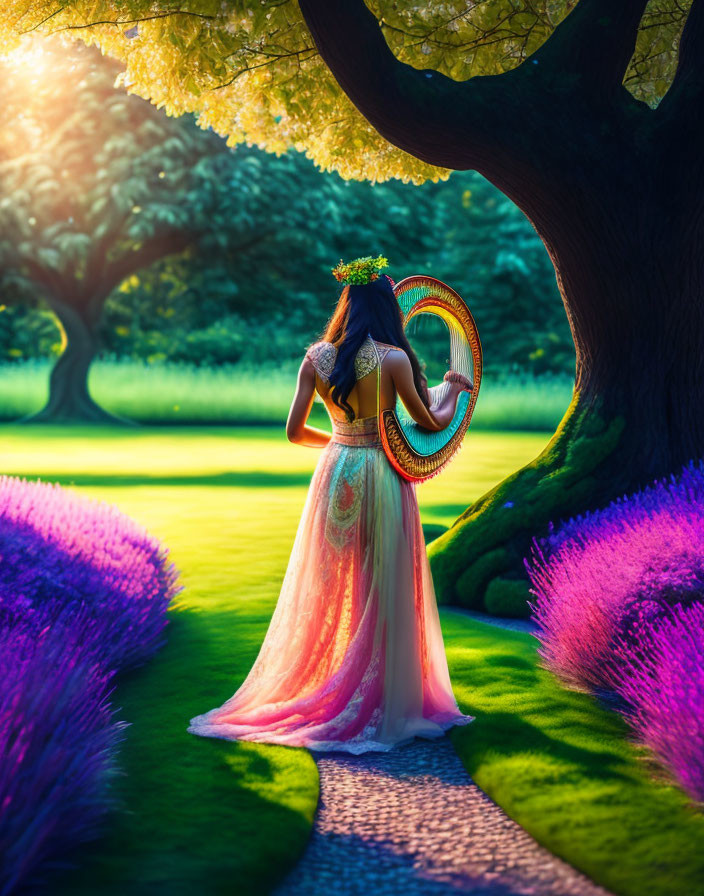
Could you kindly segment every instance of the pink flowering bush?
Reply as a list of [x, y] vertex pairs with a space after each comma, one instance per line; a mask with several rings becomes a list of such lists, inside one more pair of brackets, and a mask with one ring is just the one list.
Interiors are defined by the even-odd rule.
[[177, 572], [160, 543], [112, 505], [88, 499], [55, 485], [2, 476], [0, 480], [0, 707], [0, 886], [1, 896], [27, 884], [41, 884], [52, 868], [66, 864], [62, 854], [79, 842], [95, 837], [113, 800], [110, 787], [124, 724], [113, 719], [109, 699], [118, 672], [145, 662], [165, 641], [166, 611], [180, 590]]
[[[679, 475], [655, 483], [630, 496], [619, 499], [603, 509], [571, 519], [558, 530], [535, 542], [525, 563], [536, 599], [530, 604], [543, 664], [570, 687], [616, 696], [639, 741], [650, 748], [694, 799], [704, 800], [704, 655], [701, 650], [704, 628], [704, 464], [690, 463]], [[696, 709], [687, 747], [678, 744], [686, 716]], [[667, 727], [663, 718], [674, 710], [680, 724]], [[668, 688], [653, 685], [655, 671]], [[665, 632], [672, 639], [667, 649]]]
[[677, 607], [672, 613], [653, 624], [648, 634], [647, 650], [634, 652], [629, 641], [617, 643], [614, 664], [617, 671], [616, 690], [626, 703], [622, 712], [633, 729], [638, 740], [694, 800], [704, 803], [704, 602], [685, 608]]

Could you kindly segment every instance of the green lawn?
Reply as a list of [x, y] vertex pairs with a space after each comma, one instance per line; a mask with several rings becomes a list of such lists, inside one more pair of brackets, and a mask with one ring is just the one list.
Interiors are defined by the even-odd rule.
[[[126, 809], [113, 817], [105, 838], [82, 851], [80, 872], [68, 875], [60, 892], [66, 896], [155, 894], [253, 894], [266, 891], [297, 858], [306, 844], [318, 795], [317, 770], [309, 753], [301, 749], [239, 743], [197, 737], [185, 731], [190, 718], [220, 704], [235, 692], [255, 658], [276, 601], [318, 451], [289, 444], [281, 429], [211, 428], [158, 428], [128, 429], [5, 425], [0, 428], [3, 438], [3, 472], [59, 482], [115, 504], [163, 540], [182, 573], [184, 609], [171, 613], [167, 644], [150, 663], [123, 680], [113, 697], [119, 717], [130, 722], [121, 756], [124, 773], [116, 782]], [[418, 488], [426, 522], [435, 527], [449, 525], [465, 505], [504, 474], [535, 456], [547, 436], [479, 433], [467, 442], [447, 472]]]
[[[299, 360], [284, 360], [275, 366], [270, 363], [262, 367], [240, 364], [211, 367], [176, 363], [99, 359], [90, 367], [89, 386], [96, 401], [108, 410], [126, 418], [153, 424], [236, 424], [241, 425], [284, 424], [295, 389]], [[546, 375], [536, 378], [530, 375], [504, 374], [486, 376], [483, 380], [472, 424], [474, 430], [515, 430], [541, 432], [555, 429], [572, 399], [573, 377], [566, 375]], [[0, 364], [0, 420], [10, 421], [39, 410], [46, 402], [51, 364], [48, 360], [29, 360], [20, 363]], [[320, 421], [326, 417], [322, 404], [316, 402], [313, 410]], [[266, 381], [266, 391], [260, 387]]]
[[[138, 429], [4, 426], [2, 472], [58, 482], [119, 506], [164, 541], [183, 576], [182, 609], [171, 613], [167, 645], [149, 664], [123, 679], [113, 697], [118, 717], [130, 722], [121, 754], [122, 774], [116, 783], [125, 808], [112, 816], [104, 838], [81, 851], [81, 872], [65, 875], [62, 888], [51, 888], [64, 896], [155, 894], [255, 894], [267, 891], [299, 856], [306, 843], [318, 795], [316, 766], [306, 750], [199, 738], [185, 732], [190, 717], [219, 705], [236, 690], [255, 658], [274, 607], [318, 451], [288, 444], [280, 428], [146, 428]], [[498, 631], [443, 608], [441, 616], [456, 693], [463, 709], [478, 716], [474, 723], [451, 734], [465, 763], [482, 786], [545, 844], [621, 894], [689, 894], [702, 867], [695, 853], [704, 829], [675, 789], [651, 784], [625, 739], [619, 718], [600, 710], [590, 698], [565, 692], [536, 667], [531, 637]], [[446, 472], [417, 488], [423, 520], [430, 537], [504, 475], [537, 455], [548, 434], [475, 432]]]
[[619, 715], [602, 708], [590, 696], [563, 689], [549, 673], [537, 666], [534, 637], [471, 621], [456, 612], [442, 610], [443, 630], [454, 690], [463, 710], [477, 716], [470, 726], [451, 730], [451, 739], [470, 774], [486, 792], [554, 854], [559, 855], [616, 894], [628, 896], [696, 896], [704, 892], [704, 814], [688, 805], [687, 798], [676, 787], [654, 783], [644, 758], [628, 741], [628, 732]]

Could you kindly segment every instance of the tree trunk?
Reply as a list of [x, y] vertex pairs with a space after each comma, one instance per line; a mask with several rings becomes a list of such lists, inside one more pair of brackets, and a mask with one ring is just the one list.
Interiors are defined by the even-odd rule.
[[[657, 187], [663, 170], [643, 168], [638, 175], [639, 196], [631, 195], [621, 182], [617, 191], [606, 178], [603, 193], [589, 200], [574, 183], [574, 208], [563, 196], [559, 203], [534, 206], [532, 218], [552, 257], [575, 342], [577, 357], [574, 397], [555, 435], [537, 458], [471, 505], [449, 529], [428, 547], [439, 600], [506, 615], [528, 615], [528, 582], [522, 565], [533, 539], [572, 516], [600, 507], [655, 480], [677, 472], [688, 460], [704, 457], [704, 255], [704, 234], [692, 203], [671, 177]], [[686, 187], [695, 198], [699, 190], [689, 177]]]
[[43, 409], [18, 421], [25, 423], [62, 423], [81, 422], [137, 425], [132, 421], [110, 413], [99, 406], [90, 395], [88, 387], [88, 377], [89, 369], [98, 349], [95, 323], [85, 314], [52, 296], [48, 302], [57, 316], [63, 337], [64, 349], [53, 368], [50, 376], [48, 400]]

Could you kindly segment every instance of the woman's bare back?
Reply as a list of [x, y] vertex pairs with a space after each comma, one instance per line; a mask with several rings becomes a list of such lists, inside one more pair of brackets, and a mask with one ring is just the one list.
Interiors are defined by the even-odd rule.
[[[369, 337], [359, 350], [355, 363], [358, 378], [347, 399], [355, 414], [355, 419], [374, 416], [378, 413], [377, 404], [377, 359], [371, 339]], [[331, 386], [328, 379], [335, 362], [336, 348], [330, 343], [318, 343], [313, 348], [321, 347], [312, 355], [316, 369], [316, 390], [323, 401], [332, 419], [336, 421], [347, 422], [347, 418], [343, 410], [331, 400]], [[381, 375], [379, 391], [381, 409], [394, 408], [396, 403], [396, 388], [386, 358], [391, 354], [399, 353], [404, 354], [403, 350], [395, 346], [373, 340], [376, 344], [381, 362]]]

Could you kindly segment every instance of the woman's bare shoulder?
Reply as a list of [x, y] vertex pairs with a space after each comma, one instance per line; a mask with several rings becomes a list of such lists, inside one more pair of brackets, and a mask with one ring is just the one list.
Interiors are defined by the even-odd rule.
[[389, 367], [400, 367], [410, 363], [406, 351], [400, 347], [384, 343], [377, 343], [381, 350], [382, 359]]
[[398, 352], [402, 352], [405, 354], [404, 350], [398, 346], [391, 344], [379, 341], [380, 340], [374, 340], [378, 345]]
[[305, 357], [309, 359], [318, 373], [324, 378], [328, 378], [333, 368], [337, 349], [334, 344], [326, 341], [317, 341], [306, 349]]

